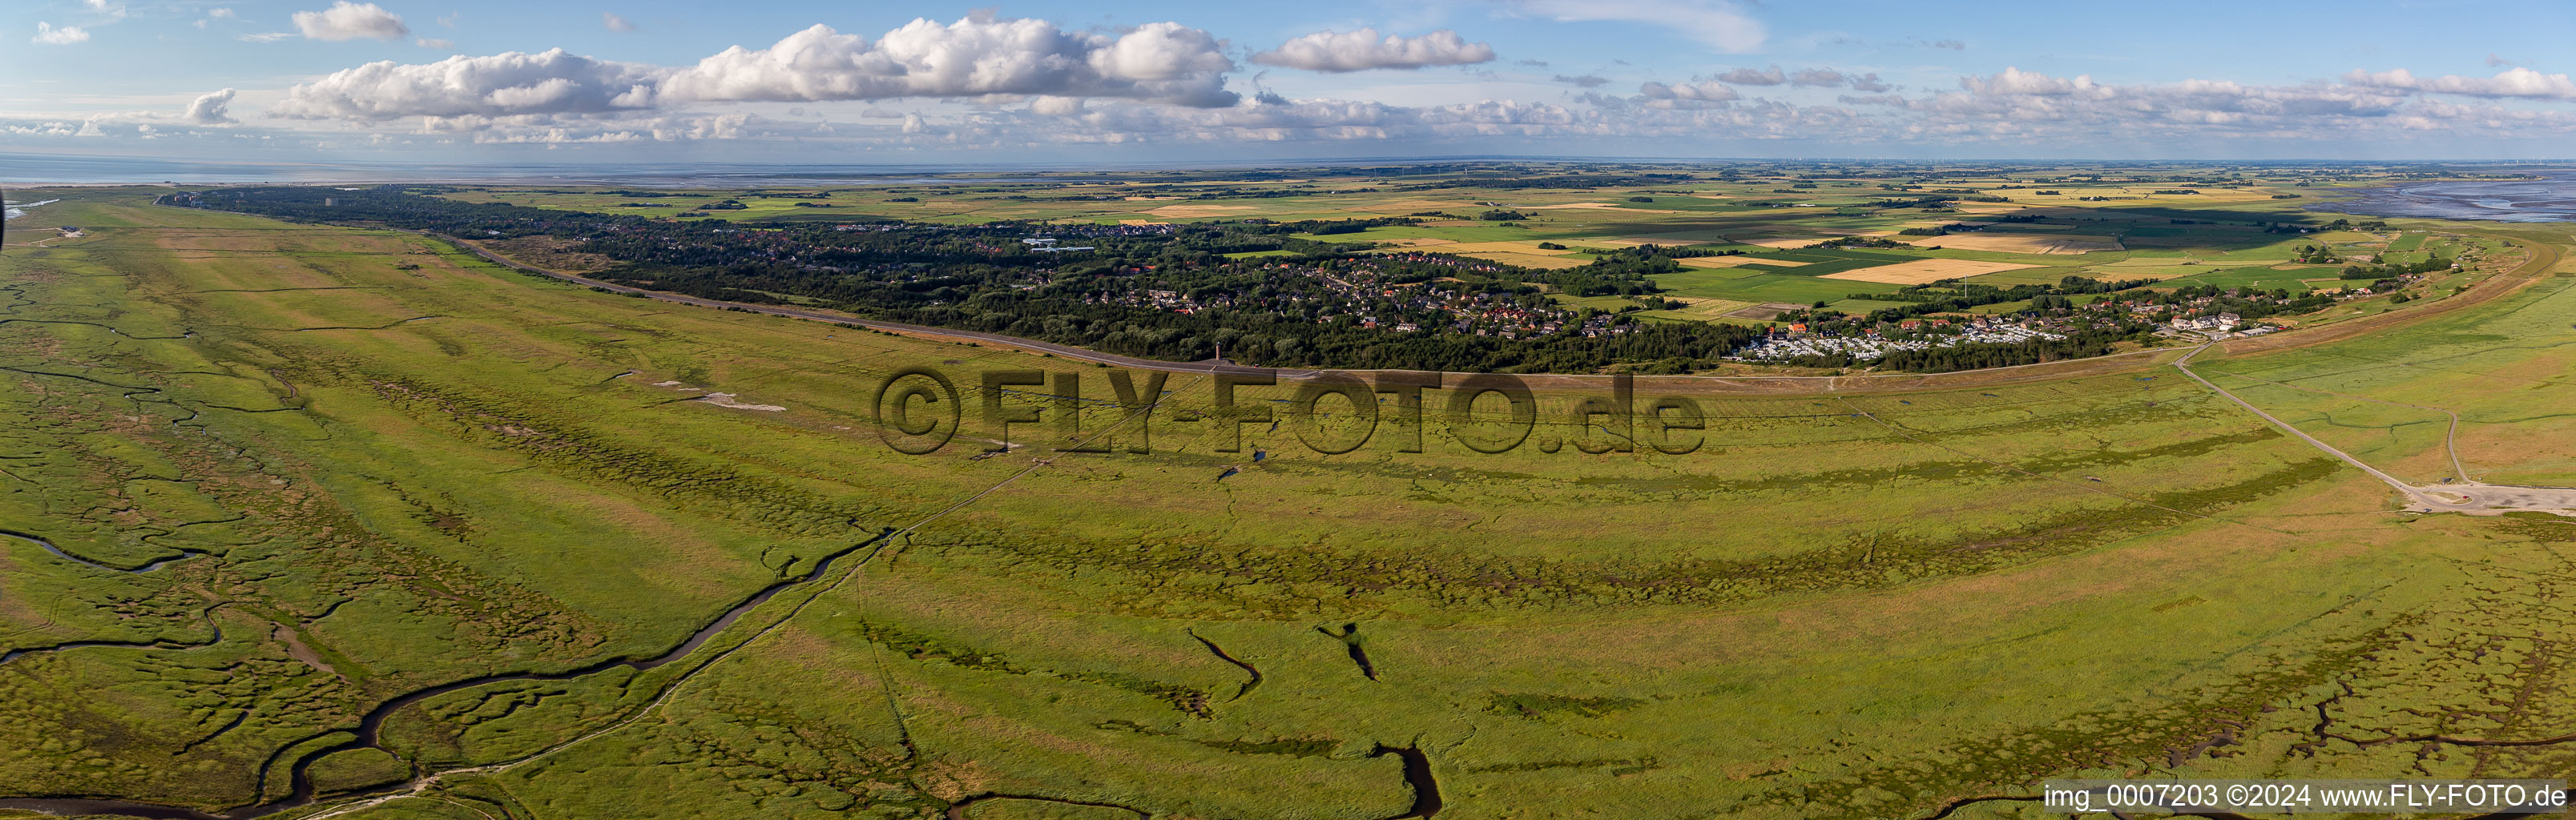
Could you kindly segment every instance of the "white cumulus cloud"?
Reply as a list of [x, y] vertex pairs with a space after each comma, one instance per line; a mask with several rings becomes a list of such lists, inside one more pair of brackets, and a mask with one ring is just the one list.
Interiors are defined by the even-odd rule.
[[1847, 79], [1842, 73], [1828, 68], [1799, 70], [1788, 77], [1789, 83], [1796, 86], [1829, 88], [1842, 86]]
[[2484, 97], [2510, 97], [2560, 99], [2576, 99], [2576, 82], [2567, 74], [2544, 74], [2527, 68], [2515, 67], [2488, 78], [2449, 75], [2438, 77], [2419, 78], [2403, 68], [2377, 73], [2355, 70], [2345, 75], [2344, 81], [2354, 85], [2432, 93], [2455, 94]]
[[556, 49], [537, 54], [513, 52], [479, 57], [455, 56], [434, 63], [405, 65], [385, 60], [343, 70], [292, 88], [273, 113], [287, 118], [379, 121], [418, 116], [439, 117], [594, 114], [652, 109], [656, 101], [656, 81], [668, 70], [638, 64], [600, 61]]
[[1717, 80], [1738, 85], [1765, 86], [1786, 85], [1817, 88], [1831, 88], [1848, 87], [1861, 91], [1875, 93], [1891, 90], [1893, 86], [1880, 80], [1876, 73], [1844, 73], [1831, 68], [1811, 68], [1785, 73], [1778, 65], [1766, 69], [1738, 68], [1719, 75]]
[[1724, 82], [1740, 85], [1761, 86], [1776, 86], [1787, 82], [1787, 77], [1781, 69], [1775, 65], [1766, 70], [1759, 70], [1748, 68], [1738, 68], [1719, 75], [1717, 79]]
[[1418, 37], [1385, 36], [1382, 40], [1373, 28], [1362, 28], [1349, 32], [1322, 31], [1291, 39], [1274, 49], [1253, 54], [1249, 59], [1254, 63], [1324, 72], [1347, 72], [1374, 69], [1417, 69], [1429, 66], [1464, 65], [1494, 61], [1495, 51], [1486, 43], [1469, 43], [1453, 31], [1443, 29]]
[[1235, 67], [1218, 40], [1206, 32], [1166, 22], [1146, 24], [1121, 35], [1065, 31], [1038, 19], [999, 20], [979, 13], [946, 26], [920, 18], [873, 41], [817, 24], [758, 51], [735, 46], [670, 75], [663, 86], [673, 98], [715, 101], [789, 101], [868, 100], [907, 97], [1017, 97], [1038, 95], [1123, 98], [1202, 107], [1232, 105], [1240, 96], [1224, 88], [1224, 74]]
[[[278, 117], [378, 122], [414, 117], [447, 118], [446, 131], [514, 117], [638, 117], [693, 103], [831, 101], [942, 98], [999, 104], [1054, 98], [1038, 105], [1049, 111], [1078, 110], [1081, 98], [1109, 98], [1197, 107], [1230, 107], [1241, 97], [1225, 88], [1226, 74], [1236, 67], [1216, 37], [1175, 23], [1153, 23], [1116, 33], [1066, 31], [1039, 19], [1000, 20], [979, 13], [948, 25], [920, 19], [873, 40], [816, 25], [757, 51], [737, 46], [683, 68], [605, 61], [554, 50], [538, 54], [512, 52], [480, 57], [458, 56], [427, 64], [371, 63], [295, 86], [270, 112]], [[558, 126], [516, 121], [515, 127]]]
[[290, 17], [305, 38], [318, 40], [339, 41], [367, 38], [391, 40], [409, 36], [409, 30], [400, 17], [373, 3], [353, 3], [348, 0], [338, 0], [331, 8], [319, 11], [298, 11]]
[[85, 42], [90, 39], [90, 34], [86, 29], [76, 26], [55, 27], [49, 23], [39, 21], [37, 25], [37, 33], [30, 41], [38, 44], [67, 45]]
[[237, 94], [235, 89], [228, 87], [195, 98], [186, 108], [180, 119], [196, 124], [207, 125], [228, 124], [236, 121], [228, 114], [227, 108]]
[[1962, 88], [1977, 94], [1990, 95], [2055, 96], [2102, 96], [2116, 93], [2110, 87], [2098, 85], [2086, 74], [2069, 79], [2033, 72], [2022, 72], [2016, 67], [2008, 67], [2005, 71], [1996, 75], [1963, 77], [1960, 82]]
[[1676, 83], [1648, 82], [1641, 84], [1639, 93], [1647, 107], [1677, 109], [1705, 108], [1740, 99], [1740, 94], [1736, 89], [1715, 81], [1702, 81]]

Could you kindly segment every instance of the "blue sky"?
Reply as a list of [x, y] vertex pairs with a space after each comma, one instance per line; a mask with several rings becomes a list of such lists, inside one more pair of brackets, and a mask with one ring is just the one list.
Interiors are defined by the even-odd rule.
[[485, 2], [481, 0], [32, 0], [1, 12], [0, 105], [0, 150], [198, 157], [453, 161], [1080, 162], [1514, 154], [1671, 157], [2564, 159], [2576, 116], [2565, 45], [2576, 32], [2576, 6], [2560, 3], [1993, 3], [1727, 2], [1723, 0], [1458, 0], [1398, 4], [1145, 2], [981, 6], [831, 2]]

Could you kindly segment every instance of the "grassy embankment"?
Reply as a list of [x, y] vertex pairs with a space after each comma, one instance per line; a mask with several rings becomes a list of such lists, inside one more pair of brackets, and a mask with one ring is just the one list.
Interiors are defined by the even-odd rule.
[[[1175, 375], [1146, 455], [1017, 451], [976, 459], [983, 421], [931, 456], [901, 456], [881, 442], [866, 400], [889, 373], [919, 365], [951, 372], [973, 411], [985, 369], [1080, 371], [1086, 398], [1109, 396], [1105, 370], [1021, 354], [611, 296], [506, 272], [415, 237], [150, 208], [128, 193], [96, 190], [60, 207], [91, 236], [0, 259], [11, 409], [0, 523], [117, 567], [197, 549], [207, 553], [140, 576], [87, 568], [13, 540], [0, 562], [0, 625], [10, 645], [163, 640], [172, 648], [79, 648], [0, 664], [0, 780], [17, 794], [103, 794], [212, 806], [250, 801], [259, 764], [400, 693], [478, 675], [658, 654], [746, 595], [884, 527], [918, 527], [838, 583], [782, 596], [712, 642], [701, 665], [460, 691], [393, 717], [385, 745], [428, 770], [506, 761], [573, 737], [560, 751], [368, 811], [382, 817], [474, 817], [498, 804], [521, 816], [922, 816], [983, 793], [1115, 804], [1163, 816], [1388, 817], [1413, 802], [1390, 746], [1424, 750], [1447, 805], [1441, 816], [1905, 816], [2062, 774], [2329, 775], [2563, 774], [2546, 747], [2434, 747], [2380, 737], [2548, 738], [2576, 728], [2553, 697], [2559, 523], [2393, 515], [2390, 492], [2165, 371], [2140, 368], [2024, 383], [1845, 396], [1706, 394], [1706, 443], [1691, 455], [1544, 452], [1545, 440], [1599, 439], [1563, 418], [1576, 394], [1552, 392], [1531, 444], [1499, 456], [1462, 448], [1435, 392], [1424, 453], [1401, 453], [1391, 424], [1355, 452], [1327, 457], [1294, 442], [1302, 422], [1242, 426], [1243, 452], [1222, 453], [1207, 384]], [[2494, 300], [2326, 347], [2205, 361], [2201, 368], [2462, 412], [2464, 456], [2482, 480], [2564, 480], [2558, 427], [2576, 299], [2555, 277]], [[2286, 391], [2257, 398], [2312, 411], [2375, 463], [2427, 475], [2440, 443], [2397, 414], [2354, 418]], [[385, 779], [387, 760], [353, 751], [313, 770], [329, 786]], [[1060, 808], [1037, 800], [993, 799], [970, 816]], [[714, 392], [785, 410], [734, 409], [688, 399]], [[1308, 436], [1350, 435], [1343, 412]]]

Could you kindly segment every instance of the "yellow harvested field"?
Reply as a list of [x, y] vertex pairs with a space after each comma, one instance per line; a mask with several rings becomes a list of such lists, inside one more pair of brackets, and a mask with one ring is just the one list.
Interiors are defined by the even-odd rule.
[[1499, 252], [1522, 253], [1542, 255], [1564, 255], [1578, 252], [1571, 249], [1539, 249], [1534, 242], [1508, 241], [1489, 241], [1487, 242], [1458, 242], [1442, 249], [1445, 251], [1459, 253]]
[[1118, 224], [1129, 226], [1142, 226], [1163, 225], [1170, 224], [1164, 222], [1140, 219], [1120, 219]]
[[1462, 253], [1461, 255], [1520, 266], [1545, 269], [1558, 269], [1575, 267], [1590, 264], [1591, 260], [1585, 259], [1575, 259], [1531, 253], [1501, 252], [1482, 252]]
[[1686, 258], [1674, 260], [1685, 266], [1708, 268], [1730, 268], [1752, 263], [1775, 266], [1792, 266], [1808, 264], [1801, 262], [1791, 262], [1775, 260], [1757, 259], [1749, 256], [1735, 255]]
[[2034, 265], [1959, 259], [1923, 259], [1907, 262], [1838, 272], [1824, 275], [1818, 278], [1909, 285], [1922, 284], [1947, 279], [1960, 279], [2005, 271], [2039, 267]]
[[1257, 206], [1215, 205], [1173, 205], [1150, 210], [1145, 212], [1158, 216], [1173, 218], [1185, 218], [1219, 216], [1234, 212], [1255, 210]]
[[1347, 206], [1344, 210], [1375, 213], [1386, 213], [1401, 214], [1454, 208], [1471, 209], [1481, 207], [1475, 202], [1459, 200], [1441, 200], [1415, 199], [1386, 202], [1376, 202]]
[[1753, 240], [1748, 240], [1746, 244], [1750, 244], [1778, 249], [1794, 249], [1801, 248], [1823, 241], [1823, 237], [1808, 237], [1806, 238], [1776, 238]]
[[2079, 254], [2097, 251], [2123, 250], [2122, 246], [2115, 237], [2096, 235], [2079, 235], [1987, 234], [1983, 232], [1913, 239], [1909, 241], [1919, 246], [1936, 246], [1958, 249], [2031, 254]]
[[1616, 203], [1594, 202], [1578, 202], [1547, 205], [1529, 206], [1518, 206], [1519, 210], [1552, 210], [1575, 209], [1583, 210], [1604, 209], [1616, 209], [1644, 213], [1680, 213], [1680, 211], [1642, 208], [1623, 208]]

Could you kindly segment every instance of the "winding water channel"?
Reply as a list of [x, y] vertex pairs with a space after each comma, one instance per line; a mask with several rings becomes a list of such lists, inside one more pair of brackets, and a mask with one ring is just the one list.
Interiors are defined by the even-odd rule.
[[[420, 689], [383, 702], [364, 714], [354, 730], [337, 727], [280, 748], [261, 768], [258, 783], [267, 783], [266, 773], [279, 756], [321, 737], [349, 732], [351, 739], [307, 750], [290, 762], [291, 793], [278, 801], [246, 805], [218, 813], [162, 804], [83, 795], [37, 798], [0, 799], [0, 809], [31, 810], [63, 815], [116, 814], [160, 820], [244, 820], [315, 804], [318, 798], [310, 777], [309, 766], [331, 753], [360, 748], [379, 748], [381, 726], [392, 715], [409, 706], [443, 695], [487, 685], [513, 682], [570, 680], [622, 667], [640, 672], [685, 659], [744, 615], [788, 589], [822, 580], [840, 559], [882, 542], [895, 531], [891, 529], [821, 558], [804, 574], [781, 579], [747, 597], [668, 651], [648, 658], [615, 658], [568, 671], [506, 673], [472, 678]], [[0, 535], [34, 542], [56, 555], [84, 565], [121, 572], [143, 573], [191, 556], [162, 560], [135, 570], [119, 570], [67, 555], [42, 538], [12, 531], [0, 531]], [[406, 792], [436, 774], [415, 772], [415, 777], [401, 784], [347, 797]], [[52, 648], [109, 645], [149, 648], [186, 648], [163, 644], [116, 644], [80, 642]], [[699, 666], [662, 684], [664, 692], [706, 666]], [[213, 641], [222, 640], [219, 628]]]

